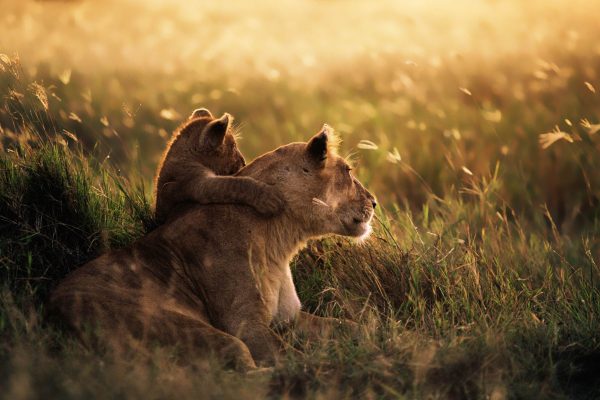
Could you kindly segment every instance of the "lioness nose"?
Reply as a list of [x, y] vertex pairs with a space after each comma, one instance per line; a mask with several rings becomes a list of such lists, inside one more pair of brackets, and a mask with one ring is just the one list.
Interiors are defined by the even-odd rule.
[[375, 199], [372, 199], [372, 205], [373, 209], [375, 209], [377, 205], [377, 203]]

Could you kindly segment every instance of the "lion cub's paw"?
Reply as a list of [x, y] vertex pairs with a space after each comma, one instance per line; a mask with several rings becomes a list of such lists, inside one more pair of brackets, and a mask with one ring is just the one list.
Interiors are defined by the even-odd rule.
[[265, 216], [271, 216], [279, 214], [284, 210], [285, 205], [285, 201], [281, 193], [276, 189], [272, 187], [265, 185], [257, 197], [254, 203], [254, 207], [256, 211]]

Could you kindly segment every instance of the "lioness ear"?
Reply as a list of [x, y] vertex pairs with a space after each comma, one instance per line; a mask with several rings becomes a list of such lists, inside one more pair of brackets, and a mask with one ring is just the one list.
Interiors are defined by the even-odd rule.
[[208, 109], [204, 108], [198, 108], [200, 109], [195, 109], [191, 115], [190, 115], [189, 119], [197, 118], [202, 117], [207, 117], [212, 119], [213, 117], [211, 113]]
[[200, 139], [203, 143], [211, 147], [211, 148], [215, 148], [221, 145], [229, 127], [232, 118], [227, 112], [223, 116], [208, 123], [202, 132]]
[[330, 128], [325, 124], [321, 130], [321, 131], [311, 138], [307, 145], [307, 152], [310, 158], [320, 164], [324, 164], [326, 160], [328, 152], [328, 144], [329, 140]]

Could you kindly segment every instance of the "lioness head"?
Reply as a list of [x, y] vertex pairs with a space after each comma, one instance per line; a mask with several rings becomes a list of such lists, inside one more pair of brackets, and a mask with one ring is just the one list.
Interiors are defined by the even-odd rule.
[[337, 140], [332, 130], [325, 125], [322, 130], [305, 143], [290, 143], [262, 156], [241, 171], [243, 175], [249, 174], [269, 184], [275, 185], [283, 194], [289, 206], [287, 211], [314, 235], [335, 234], [354, 237], [366, 237], [371, 231], [370, 223], [376, 206], [375, 199], [352, 174], [352, 168], [343, 158], [337, 155]]
[[227, 112], [217, 119], [205, 108], [201, 108], [194, 111], [188, 120], [181, 129], [182, 134], [187, 132], [192, 143], [191, 147], [195, 153], [201, 156], [202, 163], [207, 166], [217, 175], [230, 175], [234, 174], [242, 168], [245, 164], [244, 158], [237, 146], [236, 139], [231, 127], [232, 118]]

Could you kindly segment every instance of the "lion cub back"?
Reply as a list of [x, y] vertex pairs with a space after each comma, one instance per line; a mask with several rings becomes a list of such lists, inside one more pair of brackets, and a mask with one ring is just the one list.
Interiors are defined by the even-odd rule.
[[159, 165], [155, 183], [156, 197], [155, 211], [158, 222], [164, 222], [170, 213], [182, 203], [191, 201], [198, 202], [212, 202], [211, 198], [197, 197], [189, 186], [203, 187], [205, 182], [212, 177], [232, 175], [245, 165], [245, 161], [237, 146], [235, 138], [229, 131], [231, 117], [227, 113], [217, 119], [206, 109], [202, 108], [194, 111], [187, 121], [182, 124], [174, 133]]

